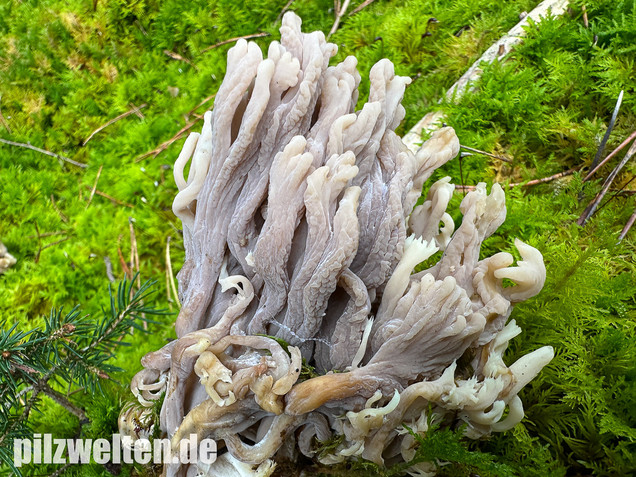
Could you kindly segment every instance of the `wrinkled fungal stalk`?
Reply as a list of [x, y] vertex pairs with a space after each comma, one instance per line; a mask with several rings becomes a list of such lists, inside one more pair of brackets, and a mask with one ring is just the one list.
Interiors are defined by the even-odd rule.
[[[214, 110], [205, 114], [202, 132], [189, 135], [173, 169], [179, 190], [172, 210], [182, 220], [186, 260], [178, 276], [182, 308], [176, 322], [177, 339], [142, 359], [143, 368], [130, 385], [141, 406], [148, 409], [165, 392], [159, 425], [174, 447], [191, 434], [218, 440], [222, 456], [216, 465], [165, 465], [166, 476], [200, 472], [210, 475], [268, 475], [278, 459], [295, 459], [300, 453], [328, 464], [361, 457], [382, 465], [412, 459], [415, 441], [402, 427], [409, 424], [418, 432], [427, 433], [430, 408], [438, 419], [465, 421], [469, 438], [509, 429], [524, 417], [518, 393], [553, 357], [552, 347], [541, 348], [508, 367], [502, 357], [509, 341], [521, 331], [513, 321], [506, 325], [513, 304], [538, 294], [546, 278], [541, 253], [517, 239], [515, 244], [522, 258], [513, 268], [513, 257], [506, 252], [479, 260], [480, 244], [502, 224], [506, 214], [504, 191], [495, 183], [489, 195], [483, 183], [465, 196], [460, 207], [464, 219], [456, 230], [447, 209], [454, 187], [446, 177], [431, 185], [425, 203], [412, 209], [431, 173], [458, 154], [459, 142], [452, 128], [441, 128], [413, 155], [394, 131], [404, 116], [401, 100], [409, 78], [396, 76], [389, 60], [382, 60], [371, 69], [369, 101], [356, 113], [360, 77], [353, 56], [334, 66], [327, 66], [336, 49], [320, 32], [301, 33], [299, 17], [287, 12], [282, 22], [280, 43], [272, 41], [265, 59], [256, 44], [240, 40], [229, 50], [226, 76], [215, 98]], [[317, 453], [316, 442], [338, 437], [342, 443], [330, 454]], [[414, 275], [413, 268], [440, 250], [444, 252], [437, 264]], [[130, 418], [143, 413], [128, 408], [122, 419], [122, 430], [130, 432]], [[303, 359], [321, 375], [300, 378]], [[434, 468], [427, 462], [411, 469], [424, 475]], [[504, 277], [517, 284], [504, 288]], [[183, 168], [191, 161], [187, 180]]]

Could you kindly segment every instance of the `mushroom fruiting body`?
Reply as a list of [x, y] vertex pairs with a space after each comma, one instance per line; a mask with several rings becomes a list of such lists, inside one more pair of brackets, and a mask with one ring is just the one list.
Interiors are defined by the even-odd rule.
[[[423, 204], [412, 210], [432, 172], [458, 154], [459, 142], [451, 127], [441, 128], [413, 155], [394, 132], [406, 113], [400, 103], [409, 78], [396, 76], [389, 60], [382, 60], [371, 69], [369, 100], [355, 112], [360, 79], [353, 56], [332, 67], [328, 62], [338, 49], [319, 32], [302, 34], [300, 18], [289, 12], [283, 18], [280, 42], [271, 42], [266, 59], [256, 44], [240, 40], [229, 50], [226, 76], [215, 98], [214, 109], [204, 115], [203, 130], [188, 137], [173, 169], [179, 191], [172, 210], [182, 219], [186, 260], [178, 276], [181, 310], [176, 322], [177, 340], [143, 358], [144, 369], [134, 379], [131, 388], [142, 406], [148, 407], [165, 392], [159, 425], [174, 447], [190, 433], [224, 442], [229, 454], [219, 460], [217, 473], [231, 466], [239, 476], [252, 464], [262, 474], [272, 470], [275, 459], [293, 459], [300, 453], [328, 464], [359, 456], [379, 464], [412, 459], [415, 440], [401, 427], [408, 422], [416, 432], [427, 433], [430, 408], [437, 418], [464, 420], [470, 438], [508, 429], [524, 417], [518, 393], [553, 357], [551, 347], [541, 348], [508, 367], [501, 358], [509, 340], [521, 331], [513, 321], [506, 325], [513, 304], [538, 294], [546, 278], [541, 253], [521, 241], [514, 242], [523, 259], [514, 268], [511, 254], [501, 253], [479, 260], [480, 244], [502, 224], [506, 215], [504, 191], [495, 183], [489, 195], [481, 183], [461, 201], [462, 223], [457, 229], [447, 209], [454, 187], [447, 177], [433, 183]], [[340, 444], [329, 454], [317, 453], [316, 442], [339, 436]], [[412, 270], [439, 250], [443, 252], [437, 264], [416, 274]], [[166, 464], [166, 475], [186, 475], [186, 465]], [[199, 470], [214, 476], [215, 465], [200, 465]], [[432, 465], [420, 463], [414, 471], [429, 472]], [[191, 157], [188, 179], [182, 174]], [[504, 288], [504, 277], [517, 285]]]

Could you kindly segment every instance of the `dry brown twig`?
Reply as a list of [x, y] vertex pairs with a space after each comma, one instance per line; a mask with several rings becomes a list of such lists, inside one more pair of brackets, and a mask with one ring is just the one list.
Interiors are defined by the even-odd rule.
[[145, 103], [137, 107], [135, 106], [130, 110], [110, 120], [92, 132], [86, 140], [81, 144], [84, 146], [97, 134], [109, 126], [122, 119], [130, 115], [139, 113], [139, 110], [147, 106], [147, 104]]
[[621, 242], [627, 234], [632, 226], [636, 220], [636, 209], [633, 214], [631, 216], [619, 235], [618, 243], [619, 242]]
[[[95, 189], [95, 194], [96, 194], [105, 198], [106, 198], [119, 205], [131, 208], [135, 207], [134, 206], [134, 205], [124, 202], [108, 194], [103, 192], [98, 189]], [[86, 189], [90, 189], [90, 187], [85, 185]]]
[[186, 63], [193, 67], [197, 72], [199, 70], [198, 69], [196, 65], [190, 60], [172, 51], [166, 49], [166, 50], [162, 51], [169, 57], [176, 60], [185, 62]]
[[235, 37], [228, 39], [207, 47], [200, 51], [203, 53], [224, 45], [235, 42], [241, 39], [245, 39], [245, 40], [263, 37], [269, 36], [270, 34], [266, 32], [261, 32], [259, 33]]
[[89, 166], [87, 164], [81, 163], [73, 160], [67, 157], [33, 146], [27, 143], [20, 143], [7, 140], [0, 138], [0, 142], [9, 145], [30, 149], [37, 152], [51, 156], [63, 161], [82, 168], [86, 168]]
[[[557, 179], [571, 175], [580, 170], [583, 166], [579, 166], [547, 177], [532, 180], [525, 182], [521, 182], [505, 184], [506, 185], [502, 184], [502, 188], [503, 187], [511, 188], [520, 186], [527, 187], [545, 183], [550, 182]], [[456, 188], [457, 191], [462, 191], [466, 192], [475, 190], [477, 186], [467, 186], [457, 185]]]
[[[9, 134], [12, 134], [12, 131], [8, 123], [5, 119], [0, 108], [0, 121], [5, 128], [7, 130]], [[1, 99], [1, 94], [0, 96], [0, 101]]]
[[583, 180], [584, 183], [589, 180], [593, 174], [594, 174], [604, 165], [634, 139], [636, 138], [636, 131], [635, 131], [624, 141], [593, 169], [588, 174]]
[[460, 148], [479, 154], [483, 155], [503, 161], [503, 162], [512, 163], [513, 161], [509, 159], [484, 151], [479, 150], [474, 148], [462, 145], [461, 144]]
[[140, 162], [150, 156], [156, 157], [157, 156], [175, 142], [182, 138], [184, 134], [192, 128], [196, 124], [201, 120], [198, 118], [193, 121], [189, 122], [170, 139], [161, 144], [156, 148], [138, 157], [135, 161], [136, 163]]
[[634, 142], [618, 165], [610, 173], [604, 183], [600, 193], [594, 198], [586, 208], [577, 221], [580, 226], [584, 226], [589, 219], [595, 212], [601, 201], [608, 191], [612, 183], [620, 171], [636, 152], [636, 140]]
[[351, 0], [345, 0], [341, 7], [338, 2], [336, 6], [335, 11], [336, 17], [333, 25], [331, 29], [327, 35], [327, 39], [336, 32], [339, 26], [341, 20], [344, 15], [345, 14]]
[[282, 17], [292, 4], [293, 4], [294, 0], [288, 0], [288, 1], [283, 8], [279, 14], [276, 19], [276, 23], [278, 23], [282, 18]]
[[100, 178], [103, 167], [103, 165], [100, 165], [100, 167], [97, 173], [95, 181], [89, 197], [89, 199], [85, 209], [88, 209], [91, 203], [95, 193], [99, 179]]
[[376, 0], [366, 0], [362, 3], [352, 11], [349, 15], [350, 16], [352, 16], [358, 13], [369, 5], [373, 3]]

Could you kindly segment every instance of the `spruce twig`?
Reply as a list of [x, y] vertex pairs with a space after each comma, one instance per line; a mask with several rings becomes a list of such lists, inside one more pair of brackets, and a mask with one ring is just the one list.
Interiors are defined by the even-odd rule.
[[56, 153], [39, 148], [32, 145], [28, 143], [20, 143], [7, 140], [0, 138], [0, 142], [12, 146], [30, 149], [37, 152], [48, 155], [63, 161], [82, 168], [87, 168], [88, 165], [73, 160], [69, 158]]

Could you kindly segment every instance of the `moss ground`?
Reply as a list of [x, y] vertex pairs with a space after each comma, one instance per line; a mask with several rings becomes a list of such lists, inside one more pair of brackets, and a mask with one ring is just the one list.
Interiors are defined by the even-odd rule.
[[[158, 306], [178, 307], [167, 295], [165, 248], [169, 236], [175, 270], [183, 260], [180, 225], [170, 210], [175, 190], [171, 168], [185, 136], [155, 156], [142, 157], [194, 121], [193, 131], [200, 127], [200, 117], [223, 78], [228, 45], [206, 49], [228, 38], [266, 31], [271, 37], [255, 39], [262, 47], [276, 37], [285, 1], [169, 0], [6, 0], [0, 4], [0, 138], [43, 148], [87, 165], [85, 169], [37, 152], [0, 143], [0, 238], [19, 262], [0, 278], [0, 319], [28, 328], [38, 325], [51, 308], [78, 304], [93, 314], [107, 303], [107, 256], [117, 280], [131, 264], [131, 223], [135, 232], [142, 277], [157, 280]], [[356, 54], [363, 79], [374, 62], [386, 56], [395, 63], [397, 73], [414, 78], [406, 93], [404, 133], [425, 113], [442, 109], [463, 144], [507, 157], [512, 164], [476, 154], [449, 163], [436, 176], [451, 175], [455, 183], [515, 182], [539, 178], [591, 163], [621, 90], [625, 90], [623, 104], [605, 153], [611, 151], [636, 128], [636, 1], [588, 1], [586, 26], [580, 0], [573, 1], [567, 14], [530, 26], [526, 42], [502, 61], [487, 67], [474, 90], [457, 103], [438, 102], [448, 87], [498, 38], [518, 22], [520, 12], [532, 10], [538, 1], [455, 0], [375, 1], [354, 16], [346, 16], [332, 40], [340, 47], [337, 59]], [[597, 179], [583, 184], [581, 173], [538, 186], [508, 190], [508, 220], [484, 246], [484, 256], [502, 250], [513, 252], [512, 239], [518, 237], [543, 251], [548, 272], [547, 286], [539, 296], [517, 307], [512, 315], [525, 331], [509, 349], [508, 360], [548, 343], [556, 348], [557, 357], [522, 394], [528, 417], [516, 429], [483, 441], [462, 444], [474, 451], [489, 453], [517, 475], [633, 475], [636, 471], [636, 282], [634, 271], [634, 231], [617, 245], [617, 235], [635, 209], [633, 160], [618, 177], [613, 190], [626, 186], [581, 229], [575, 221], [616, 162], [597, 173]], [[136, 334], [115, 360], [126, 372], [116, 378], [124, 384], [139, 368], [139, 357], [174, 335], [167, 318], [146, 334]], [[74, 395], [93, 412], [90, 435], [109, 435], [126, 389], [111, 382], [104, 398]], [[290, 6], [304, 19], [304, 29], [329, 31], [334, 20], [332, 1], [298, 1]], [[79, 424], [51, 402], [32, 420], [35, 426], [72, 438]], [[475, 468], [461, 460], [442, 469], [447, 475], [467, 475]], [[141, 104], [147, 106], [105, 128], [84, 145], [93, 130]], [[77, 466], [67, 474], [110, 475], [102, 466]], [[368, 87], [363, 81], [361, 102]]]

